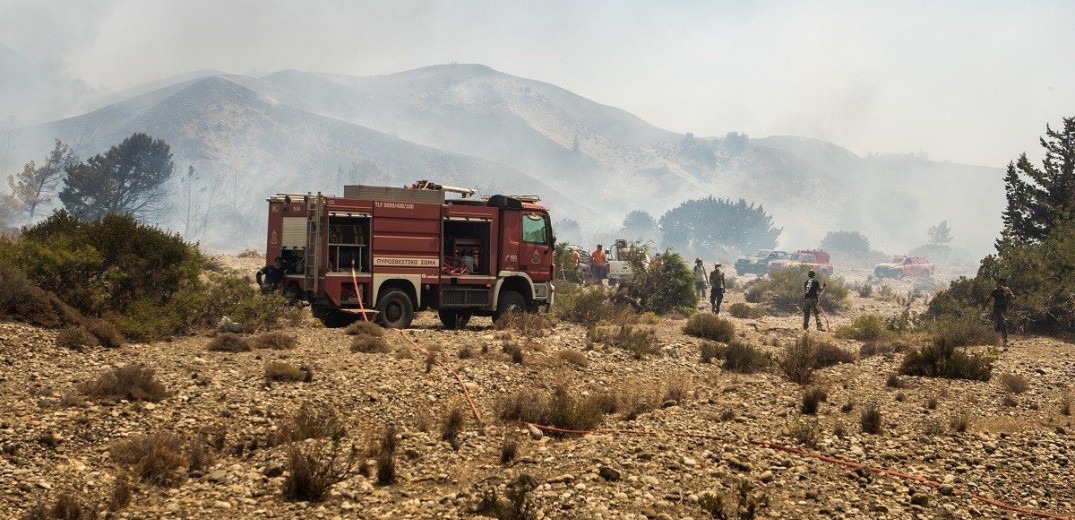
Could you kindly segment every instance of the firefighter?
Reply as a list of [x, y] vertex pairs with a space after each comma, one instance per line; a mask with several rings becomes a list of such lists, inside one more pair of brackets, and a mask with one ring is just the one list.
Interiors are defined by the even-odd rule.
[[817, 280], [815, 271], [811, 270], [808, 273], [808, 278], [804, 283], [803, 324], [803, 329], [808, 331], [809, 325], [809, 321], [811, 312], [813, 313], [818, 331], [824, 331], [819, 311], [819, 300], [825, 289], [826, 284], [822, 283]]
[[707, 281], [707, 275], [702, 258], [696, 258], [695, 266], [693, 268], [696, 281], [696, 288], [699, 299], [703, 299], [705, 297]]
[[572, 273], [573, 279], [577, 280], [580, 274], [581, 256], [577, 248], [572, 247], [569, 252], [566, 266]]
[[283, 257], [279, 256], [274, 259], [273, 265], [264, 267], [256, 272], [256, 283], [260, 286], [263, 293], [267, 293], [276, 290], [283, 279], [286, 272], [285, 265]]
[[592, 274], [597, 279], [598, 283], [602, 283], [607, 278], [608, 272], [608, 265], [607, 254], [603, 249], [603, 245], [598, 244], [596, 250], [591, 253], [592, 264]]
[[1014, 294], [1008, 286], [1007, 278], [1001, 278], [997, 279], [997, 286], [990, 294], [988, 298], [993, 301], [993, 308], [992, 315], [995, 325], [995, 330], [1001, 334], [1003, 345], [1007, 347], [1008, 337], [1008, 329], [1005, 316], [1009, 303], [1014, 299]]
[[720, 314], [720, 309], [725, 290], [725, 276], [721, 268], [721, 263], [714, 263], [714, 269], [709, 273], [710, 291], [710, 301], [712, 312], [716, 314]]

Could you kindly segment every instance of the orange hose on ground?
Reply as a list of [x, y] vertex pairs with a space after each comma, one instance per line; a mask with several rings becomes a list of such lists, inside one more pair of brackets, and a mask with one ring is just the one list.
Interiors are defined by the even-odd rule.
[[[943, 483], [922, 476], [904, 473], [882, 467], [865, 465], [860, 463], [798, 448], [767, 442], [747, 439], [745, 443], [754, 446], [776, 450], [806, 458], [811, 458], [832, 464], [852, 468], [864, 468], [872, 472], [920, 483], [938, 489]], [[594, 433], [599, 434], [617, 434], [655, 436], [663, 433], [675, 437], [701, 438], [712, 440], [727, 440], [712, 435], [684, 432], [675, 432], [671, 433], [639, 430], [622, 429], [573, 430], [519, 421], [523, 424], [535, 427], [543, 431], [582, 435]], [[1073, 520], [1072, 518], [1049, 512], [1025, 508], [953, 487], [952, 494], [966, 496], [974, 500], [1005, 510], [1035, 517], [1057, 520]]]
[[[468, 389], [460, 376], [446, 364], [438, 359], [437, 363], [443, 366], [454, 376], [463, 392], [466, 400], [476, 421], [480, 424], [484, 424], [482, 420], [475, 404], [472, 399]], [[401, 328], [396, 330], [412, 345], [424, 353], [428, 353], [428, 351], [422, 347], [416, 342]]]
[[363, 299], [360, 293], [359, 288], [357, 281], [357, 277], [354, 266], [353, 264], [351, 270], [353, 284], [355, 289], [356, 299], [358, 300], [363, 319], [369, 323], [369, 319], [365, 309]]

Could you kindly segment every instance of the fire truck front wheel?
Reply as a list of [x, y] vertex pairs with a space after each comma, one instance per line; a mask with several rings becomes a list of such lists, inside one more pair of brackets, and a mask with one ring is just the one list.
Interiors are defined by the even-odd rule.
[[403, 291], [399, 289], [390, 289], [378, 297], [377, 309], [379, 312], [378, 320], [383, 325], [390, 328], [406, 328], [411, 324], [414, 314], [414, 307], [409, 296]]
[[508, 313], [514, 313], [523, 312], [528, 309], [527, 301], [523, 295], [515, 291], [508, 290], [501, 293], [497, 304], [497, 309], [493, 317], [494, 321], [498, 319], [502, 315]]

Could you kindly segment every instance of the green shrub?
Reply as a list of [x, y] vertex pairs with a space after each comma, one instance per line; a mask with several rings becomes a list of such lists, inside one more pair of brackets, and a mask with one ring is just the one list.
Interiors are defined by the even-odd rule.
[[600, 287], [587, 288], [572, 284], [566, 284], [566, 288], [562, 290], [558, 282], [556, 296], [556, 302], [553, 308], [553, 312], [559, 319], [570, 322], [590, 326], [612, 319], [617, 309], [612, 303], [605, 291]]
[[692, 314], [683, 328], [683, 332], [689, 335], [718, 342], [726, 343], [732, 340], [735, 336], [735, 326], [733, 322], [713, 314], [705, 313], [696, 313]]
[[991, 378], [993, 365], [996, 358], [991, 352], [968, 353], [965, 349], [958, 349], [954, 346], [949, 345], [944, 338], [937, 338], [932, 343], [906, 353], [900, 367], [900, 373], [906, 375], [987, 381]]
[[[698, 300], [694, 275], [691, 269], [679, 254], [667, 249], [661, 256], [662, 260], [659, 269], [643, 265], [637, 258], [632, 263], [632, 275], [624, 282], [623, 287], [627, 294], [640, 305], [642, 309], [661, 315], [673, 313], [689, 314], [695, 310]], [[636, 251], [645, 251], [644, 247], [639, 246], [632, 249]]]
[[948, 345], [955, 347], [993, 345], [997, 343], [999, 339], [991, 324], [975, 319], [965, 318], [956, 320], [945, 321], [934, 324], [930, 327], [934, 340], [944, 341]]
[[849, 339], [853, 339], [861, 341], [874, 341], [886, 339], [893, 337], [895, 333], [887, 328], [885, 320], [879, 316], [875, 315], [863, 315], [858, 317], [849, 325], [839, 327], [835, 332], [835, 336], [839, 338]]
[[798, 340], [785, 346], [777, 361], [777, 365], [789, 380], [801, 384], [807, 384], [812, 381], [814, 369], [813, 357], [814, 343], [806, 332]]
[[[804, 284], [807, 279], [808, 268], [804, 267], [798, 269], [782, 269], [765, 278], [759, 280], [749, 287], [745, 296], [747, 301], [751, 303], [767, 303], [769, 308], [784, 312], [793, 312], [800, 311], [804, 301]], [[826, 278], [819, 276], [819, 280], [826, 284], [826, 290], [822, 294], [820, 302], [827, 312], [837, 312], [844, 307], [849, 291], [847, 287], [840, 278]]]
[[849, 363], [855, 361], [855, 355], [851, 352], [845, 350], [824, 339], [815, 339], [812, 355], [812, 363], [815, 368], [822, 368], [844, 363]]
[[727, 310], [730, 315], [736, 318], [745, 319], [757, 319], [765, 316], [766, 313], [764, 307], [758, 306], [752, 306], [742, 302], [737, 302], [730, 305]]

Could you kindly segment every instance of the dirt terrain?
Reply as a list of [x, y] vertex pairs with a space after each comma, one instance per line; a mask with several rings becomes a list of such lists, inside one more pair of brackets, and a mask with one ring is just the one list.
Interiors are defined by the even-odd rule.
[[[524, 473], [539, 484], [530, 494], [541, 518], [707, 518], [697, 499], [706, 492], [729, 493], [743, 480], [767, 501], [758, 518], [1014, 518], [1019, 517], [958, 493], [964, 490], [1028, 508], [1075, 517], [1075, 487], [1071, 486], [1075, 440], [1072, 417], [1061, 413], [1061, 400], [1075, 388], [1075, 347], [1055, 339], [1017, 336], [1001, 354], [990, 383], [902, 376], [903, 388], [885, 386], [901, 356], [874, 356], [820, 370], [818, 382], [829, 394], [817, 412], [817, 452], [934, 479], [948, 485], [941, 489], [750, 444], [755, 440], [799, 447], [789, 430], [812, 419], [799, 411], [803, 388], [775, 372], [740, 375], [699, 361], [700, 340], [681, 333], [684, 319], [663, 319], [657, 326], [662, 353], [638, 361], [623, 350], [588, 344], [584, 327], [561, 321], [525, 349], [521, 365], [502, 352], [502, 344], [521, 338], [492, 329], [488, 319], [475, 319], [465, 331], [444, 331], [433, 313], [421, 313], [408, 334], [424, 349], [442, 351], [444, 362], [427, 373], [426, 357], [396, 331], [385, 336], [394, 353], [351, 353], [351, 337], [313, 322], [286, 330], [299, 338], [296, 348], [232, 353], [207, 351], [209, 335], [81, 352], [56, 347], [55, 332], [0, 322], [0, 518], [17, 517], [36, 504], [70, 490], [103, 509], [120, 467], [110, 455], [117, 441], [138, 434], [168, 430], [189, 437], [208, 430], [224, 432], [224, 444], [212, 465], [173, 488], [136, 483], [132, 503], [113, 518], [468, 518], [486, 490], [501, 489]], [[356, 474], [334, 487], [323, 503], [287, 502], [280, 497], [287, 446], [257, 447], [305, 402], [331, 405], [339, 411], [350, 432], [343, 440], [364, 447], [391, 422], [399, 430], [398, 483], [379, 487], [373, 478]], [[523, 425], [498, 421], [494, 409], [497, 399], [523, 389], [546, 390], [562, 384], [582, 394], [607, 389], [664, 388], [674, 381], [686, 385], [687, 397], [626, 421], [619, 414], [607, 415], [601, 427], [650, 432], [654, 435], [606, 434], [538, 438]], [[142, 363], [154, 369], [171, 396], [159, 402], [96, 402], [76, 395], [75, 386], [114, 366]], [[767, 316], [760, 319], [733, 319], [739, 335], [775, 354], [801, 334], [801, 316]], [[440, 423], [451, 408], [466, 407], [459, 385], [447, 368], [455, 370], [473, 395], [482, 423], [468, 414], [457, 451], [440, 438]], [[830, 318], [834, 328], [864, 313], [897, 314], [898, 303], [851, 294], [848, 310]], [[277, 360], [312, 368], [312, 383], [265, 383], [265, 365]], [[866, 404], [877, 403], [884, 417], [880, 434], [863, 434], [858, 417]], [[1030, 381], [1027, 391], [1011, 395], [997, 379], [1012, 372]], [[260, 264], [261, 259], [220, 258], [224, 267], [247, 270]], [[505, 465], [499, 460], [504, 441], [518, 442], [518, 457]], [[566, 349], [583, 354], [588, 366], [569, 363], [557, 354]], [[965, 416], [970, 420], [966, 433], [951, 432], [950, 421]], [[856, 354], [861, 343], [824, 336]], [[731, 290], [724, 305], [743, 300], [743, 293]], [[462, 360], [456, 353], [468, 345], [476, 355]]]

